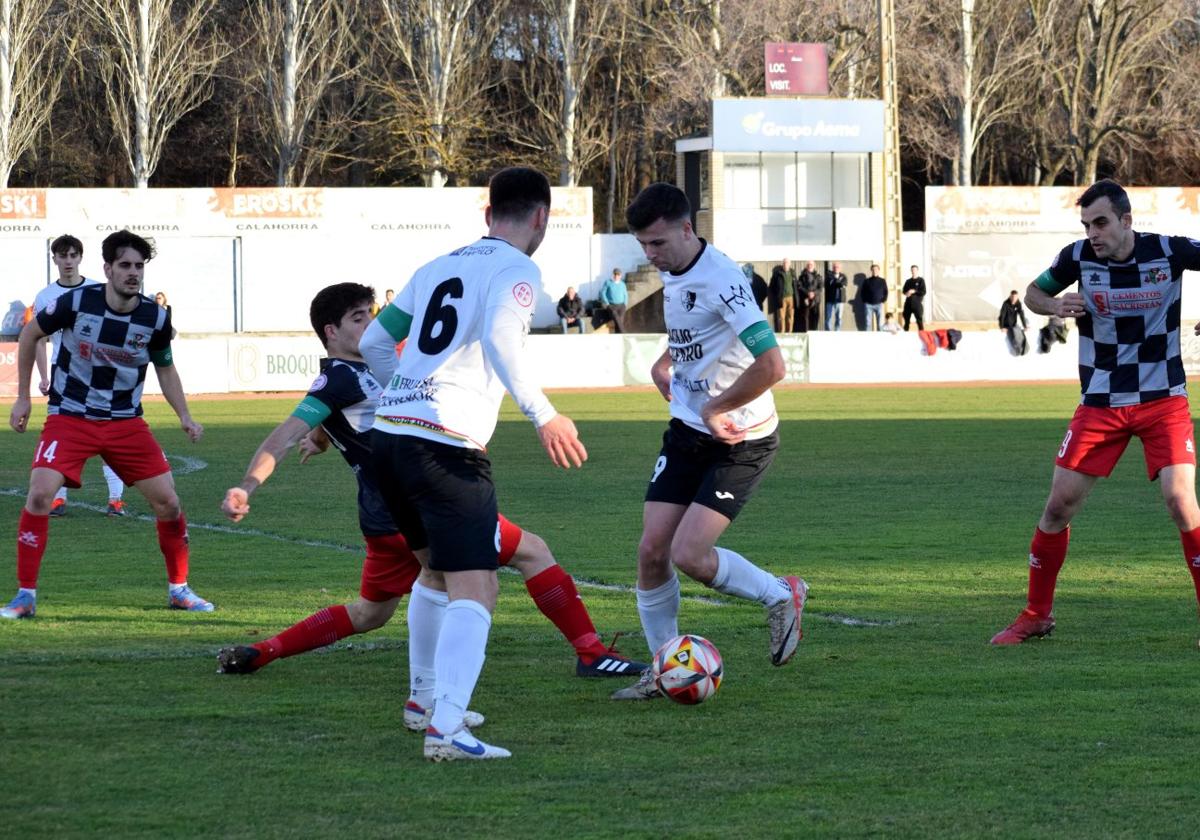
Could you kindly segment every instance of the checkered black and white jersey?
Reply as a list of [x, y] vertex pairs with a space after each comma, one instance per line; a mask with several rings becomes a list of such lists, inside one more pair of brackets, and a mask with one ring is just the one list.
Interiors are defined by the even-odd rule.
[[1200, 242], [1186, 237], [1171, 237], [1148, 233], [1135, 233], [1135, 249], [1127, 261], [1119, 262], [1097, 257], [1088, 239], [1079, 240], [1063, 249], [1038, 284], [1045, 292], [1056, 295], [1077, 282], [1088, 313], [1077, 319], [1079, 338], [1079, 366], [1083, 405], [1109, 407], [1136, 405], [1171, 396], [1186, 395], [1186, 377], [1181, 355], [1181, 279], [1183, 270], [1200, 270]]
[[141, 399], [147, 366], [151, 360], [151, 352], [169, 350], [171, 327], [168, 312], [143, 295], [133, 312], [123, 314], [110, 311], [105, 302], [105, 284], [80, 287], [53, 300], [36, 316], [39, 327], [48, 334], [62, 331], [61, 345], [53, 367], [48, 413], [100, 419], [132, 418], [142, 414]]

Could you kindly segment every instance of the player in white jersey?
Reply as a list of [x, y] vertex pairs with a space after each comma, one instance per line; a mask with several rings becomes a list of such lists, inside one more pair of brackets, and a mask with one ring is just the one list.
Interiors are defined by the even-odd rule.
[[[757, 601], [767, 608], [772, 663], [779, 667], [791, 658], [802, 635], [801, 620], [808, 587], [796, 576], [775, 577], [734, 551], [715, 545], [760, 481], [778, 449], [777, 418], [770, 387], [782, 379], [786, 370], [780, 349], [737, 264], [694, 233], [688, 199], [680, 189], [660, 182], [644, 189], [626, 211], [626, 220], [649, 260], [660, 270], [664, 286], [664, 314], [668, 331], [668, 349], [652, 367], [652, 379], [670, 405], [671, 420], [645, 496], [643, 532], [638, 550], [637, 606], [651, 654], [677, 633], [680, 587], [674, 568], [724, 594]], [[661, 696], [649, 669], [635, 685], [613, 693], [613, 700], [645, 700]]]
[[[528, 373], [523, 357], [524, 340], [541, 286], [540, 271], [530, 258], [544, 238], [549, 216], [550, 186], [543, 174], [516, 166], [498, 172], [489, 183], [488, 236], [423, 266], [366, 330], [359, 348], [384, 390], [377, 407], [372, 444], [376, 480], [395, 523], [422, 564], [444, 575], [449, 598], [435, 655], [436, 689], [433, 715], [426, 733], [424, 755], [432, 760], [505, 758], [509, 751], [480, 742], [464, 725], [463, 717], [482, 668], [498, 587], [496, 576], [499, 536], [497, 503], [485, 449], [495, 427], [505, 389], [535, 426], [544, 448], [556, 466], [581, 466], [587, 455], [571, 419], [557, 413]], [[407, 338], [404, 354], [397, 360], [394, 344]]]
[[[82, 241], [68, 234], [57, 237], [50, 245], [52, 260], [60, 273], [57, 281], [39, 290], [34, 299], [33, 310], [35, 314], [42, 311], [53, 301], [72, 289], [88, 285], [97, 285], [101, 282], [81, 275], [79, 268], [83, 253]], [[50, 385], [46, 356], [47, 343], [52, 342], [50, 365], [56, 362], [61, 342], [61, 334], [56, 332], [53, 336], [39, 340], [36, 348], [35, 363], [39, 378], [38, 387], [41, 394], [49, 394]], [[106, 514], [111, 517], [125, 516], [126, 512], [123, 500], [124, 484], [108, 464], [104, 462], [102, 470], [110, 492]], [[52, 504], [50, 516], [65, 516], [68, 496], [65, 485], [57, 493]]]

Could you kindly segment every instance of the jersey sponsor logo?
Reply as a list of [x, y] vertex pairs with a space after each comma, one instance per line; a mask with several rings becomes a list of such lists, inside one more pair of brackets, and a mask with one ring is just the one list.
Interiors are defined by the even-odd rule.
[[473, 256], [477, 255], [484, 256], [489, 256], [496, 251], [496, 246], [488, 245], [475, 245], [464, 247], [451, 252], [448, 256]]
[[676, 329], [668, 329], [669, 342], [676, 344], [687, 344], [693, 342], [693, 337], [691, 329], [687, 328], [680, 328]]
[[103, 346], [98, 346], [93, 348], [92, 354], [95, 360], [114, 365], [121, 365], [132, 366], [138, 364], [138, 359], [132, 354], [118, 348], [107, 347]]
[[679, 347], [670, 346], [669, 350], [670, 356], [673, 362], [677, 363], [698, 361], [704, 357], [704, 351], [701, 342]]
[[215, 188], [208, 202], [209, 211], [220, 212], [227, 218], [312, 218], [323, 216], [323, 190], [319, 188]]
[[79, 356], [85, 360], [90, 360], [92, 357], [92, 344], [89, 342], [79, 342]]
[[533, 302], [533, 290], [530, 284], [526, 282], [522, 282], [513, 287], [513, 295], [518, 304], [525, 308], [529, 308]]
[[143, 349], [147, 346], [151, 335], [142, 333], [136, 333], [126, 342], [126, 346], [138, 351]]
[[685, 311], [691, 311], [694, 309], [696, 301], [696, 293], [692, 291], [684, 291], [682, 300]]
[[46, 219], [46, 193], [44, 189], [11, 189], [0, 190], [0, 219]]
[[1170, 278], [1169, 272], [1162, 268], [1148, 270], [1144, 279], [1146, 283], [1156, 284], [1168, 281]]
[[1101, 291], [1093, 294], [1092, 301], [1098, 313], [1104, 315], [1108, 314], [1108, 302], [1107, 295]]
[[313, 382], [309, 389], [309, 393], [315, 392], [325, 387], [329, 381], [325, 374], [320, 374]]
[[730, 286], [730, 297], [722, 295], [719, 297], [732, 312], [735, 304], [740, 308], [745, 308], [752, 297], [744, 286], [739, 285], [737, 286]]

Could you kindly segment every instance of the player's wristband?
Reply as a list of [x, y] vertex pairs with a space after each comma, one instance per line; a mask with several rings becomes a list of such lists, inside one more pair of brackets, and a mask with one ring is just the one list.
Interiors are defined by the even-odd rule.
[[739, 334], [739, 338], [756, 359], [768, 350], [778, 346], [774, 332], [764, 320], [748, 327]]

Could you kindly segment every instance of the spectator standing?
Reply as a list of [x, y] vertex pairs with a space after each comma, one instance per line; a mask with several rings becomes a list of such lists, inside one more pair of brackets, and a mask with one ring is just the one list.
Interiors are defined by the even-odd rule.
[[[1017, 290], [1012, 290], [1007, 300], [1002, 303], [998, 319], [999, 327], [1006, 332], [1009, 345], [1013, 353], [1017, 355], [1024, 355], [1028, 350], [1025, 332], [1028, 327], [1027, 319]], [[1018, 320], [1021, 326], [1017, 328]]]
[[825, 330], [840, 331], [842, 319], [842, 306], [845, 302], [845, 294], [848, 283], [848, 279], [841, 269], [841, 263], [833, 262], [830, 270], [826, 271], [824, 279], [825, 323]]
[[797, 300], [797, 332], [815, 331], [818, 327], [820, 314], [820, 296], [823, 283], [823, 276], [818, 270], [814, 261], [808, 261], [805, 268], [801, 273], [798, 279], [796, 296]]
[[781, 265], [776, 265], [772, 273], [769, 290], [775, 316], [775, 329], [777, 333], [792, 332], [794, 328], [795, 308], [796, 274], [791, 267], [790, 258], [784, 258]]
[[912, 265], [910, 269], [911, 275], [909, 279], [905, 281], [902, 291], [904, 296], [903, 317], [903, 331], [909, 331], [911, 319], [915, 316], [917, 322], [918, 330], [924, 330], [923, 314], [924, 315], [923, 303], [926, 293], [926, 284], [924, 279], [918, 275], [919, 270], [917, 265]]
[[626, 312], [628, 296], [627, 288], [619, 268], [614, 268], [610, 279], [606, 280], [601, 290], [599, 298], [601, 303], [608, 311], [613, 323], [614, 333], [625, 333], [624, 318]]
[[769, 289], [767, 284], [763, 277], [755, 272], [752, 263], [744, 263], [742, 266], [743, 273], [749, 285], [757, 306], [761, 310], [763, 310], [763, 306], [769, 295]]
[[886, 312], [883, 327], [883, 331], [893, 335], [897, 334], [901, 331], [900, 326], [894, 319], [894, 313], [890, 311]]
[[887, 281], [880, 275], [880, 268], [879, 264], [872, 264], [871, 269], [871, 275], [864, 280], [861, 291], [862, 299], [865, 310], [865, 327], [867, 331], [880, 331], [884, 315], [884, 305], [887, 299], [888, 291]]
[[557, 312], [564, 336], [572, 328], [576, 328], [581, 335], [586, 332], [583, 314], [583, 304], [574, 287], [568, 287], [563, 297], [557, 302]]

